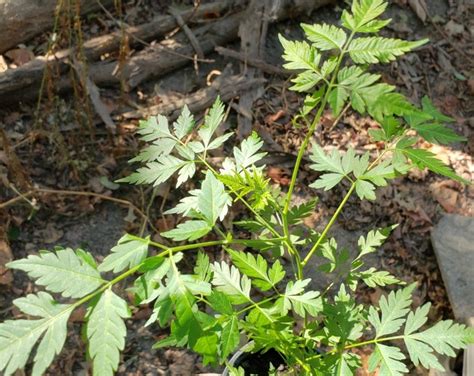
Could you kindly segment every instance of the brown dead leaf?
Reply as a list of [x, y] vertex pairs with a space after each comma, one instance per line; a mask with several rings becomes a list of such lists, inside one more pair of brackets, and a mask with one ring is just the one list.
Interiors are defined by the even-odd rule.
[[408, 0], [408, 3], [410, 7], [415, 13], [418, 17], [423, 23], [426, 21], [427, 15], [427, 10], [426, 12], [427, 7], [425, 1], [423, 0]]
[[45, 229], [39, 231], [39, 234], [41, 238], [44, 242], [48, 244], [55, 243], [62, 237], [64, 233], [62, 230], [55, 228], [53, 224], [52, 223], [48, 223]]
[[454, 36], [462, 34], [464, 31], [464, 26], [461, 24], [454, 22], [456, 21], [450, 20], [444, 27], [446, 31], [450, 36]]
[[469, 93], [472, 95], [474, 95], [474, 79], [469, 79], [467, 82], [468, 90], [469, 88]]
[[0, 239], [0, 285], [9, 285], [13, 280], [13, 276], [10, 270], [5, 267], [7, 263], [13, 260], [13, 257], [9, 246], [5, 239]]
[[21, 66], [27, 63], [35, 58], [33, 52], [25, 48], [16, 48], [18, 49], [13, 49], [6, 52], [5, 55], [6, 56], [17, 66]]
[[383, 290], [377, 287], [376, 287], [373, 292], [370, 293], [369, 296], [371, 303], [375, 305], [378, 304], [378, 303], [380, 299], [383, 294]]
[[281, 109], [274, 114], [270, 114], [265, 117], [265, 123], [270, 125], [270, 124], [274, 123], [286, 115], [286, 112], [283, 110]]
[[458, 192], [453, 189], [445, 186], [447, 185], [440, 183], [435, 183], [431, 185], [431, 190], [432, 194], [435, 199], [443, 208], [446, 212], [451, 213], [456, 210], [458, 197]]
[[86, 308], [83, 306], [81, 306], [76, 309], [73, 312], [70, 317], [69, 321], [74, 323], [77, 322], [84, 322], [84, 320], [86, 313]]
[[155, 227], [161, 232], [165, 232], [175, 227], [176, 221], [174, 216], [168, 216], [157, 219], [155, 223]]
[[291, 178], [291, 174], [289, 170], [284, 168], [278, 167], [270, 166], [267, 171], [267, 172], [268, 177], [270, 177], [272, 181], [279, 184], [280, 185], [286, 186], [290, 184]]

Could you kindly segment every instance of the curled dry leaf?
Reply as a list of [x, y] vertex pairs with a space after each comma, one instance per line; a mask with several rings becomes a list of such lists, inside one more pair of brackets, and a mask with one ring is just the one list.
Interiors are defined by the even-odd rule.
[[5, 239], [0, 239], [0, 285], [9, 285], [13, 281], [13, 277], [11, 271], [4, 266], [9, 262], [13, 260], [13, 257], [9, 246]]
[[425, 22], [427, 17], [427, 8], [426, 4], [424, 0], [408, 0], [408, 3], [411, 8], [422, 22]]
[[443, 208], [447, 213], [452, 213], [456, 210], [458, 197], [459, 193], [453, 189], [446, 186], [446, 184], [442, 184], [445, 182], [440, 182], [432, 184], [431, 189], [432, 194], [435, 199]]
[[17, 66], [21, 66], [25, 64], [34, 59], [35, 56], [34, 56], [33, 52], [25, 48], [16, 48], [18, 49], [13, 49], [6, 52], [5, 56], [12, 60], [13, 63]]

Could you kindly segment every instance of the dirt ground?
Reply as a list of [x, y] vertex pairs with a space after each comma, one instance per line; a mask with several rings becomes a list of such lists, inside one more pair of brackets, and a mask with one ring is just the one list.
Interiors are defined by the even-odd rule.
[[[132, 202], [144, 212], [159, 231], [173, 225], [175, 218], [161, 214], [180, 198], [181, 193], [166, 186], [153, 193], [151, 188], [116, 185], [111, 182], [131, 172], [127, 162], [140, 148], [133, 134], [138, 122], [115, 118], [119, 132], [112, 137], [98, 121], [92, 130], [80, 125], [73, 97], [59, 96], [51, 103], [40, 104], [41, 122], [35, 115], [36, 103], [0, 109], [0, 128], [4, 132], [3, 148], [0, 152], [0, 174], [5, 185], [0, 184], [0, 203], [16, 198], [31, 186], [83, 192], [95, 192], [96, 196], [43, 193], [0, 208], [0, 240], [6, 236], [9, 245], [0, 241], [0, 269], [9, 258], [21, 258], [42, 249], [50, 249], [57, 245], [86, 248], [99, 259], [105, 256], [124, 232], [139, 233], [143, 220], [125, 204], [111, 201], [101, 196], [117, 198]], [[429, 144], [423, 145], [453, 167], [458, 174], [469, 180], [473, 179], [474, 121], [474, 28], [473, 5], [463, 1], [426, 0], [429, 16], [424, 15], [419, 1], [399, 0], [391, 3], [388, 14], [393, 20], [385, 33], [391, 36], [414, 39], [429, 37], [430, 44], [379, 70], [385, 81], [396, 85], [416, 103], [426, 94], [445, 113], [456, 120], [452, 128], [469, 139], [467, 143], [444, 147]], [[366, 229], [398, 223], [398, 227], [387, 243], [371, 261], [406, 281], [417, 281], [419, 285], [415, 298], [416, 303], [432, 302], [431, 319], [452, 318], [452, 313], [430, 240], [430, 230], [444, 212], [474, 216], [474, 189], [426, 172], [415, 172], [377, 191], [377, 201], [360, 203], [356, 198], [351, 199], [340, 217], [334, 235], [341, 235], [350, 246]], [[306, 130], [292, 127], [291, 118], [301, 104], [303, 97], [288, 91], [289, 81], [281, 77], [267, 74], [264, 93], [253, 105], [254, 128], [265, 138], [274, 140], [266, 143], [268, 174], [274, 184], [286, 189], [294, 160]], [[197, 356], [182, 350], [150, 350], [153, 343], [167, 332], [156, 326], [142, 328], [151, 311], [147, 306], [136, 310], [134, 317], [127, 322], [128, 338], [118, 375], [187, 375], [211, 371], [201, 366]], [[131, 102], [144, 106], [155, 104], [164, 96], [182, 96], [206, 85], [206, 79], [212, 70], [222, 71], [229, 63], [235, 74], [240, 71], [240, 63], [212, 53], [213, 63], [199, 63], [197, 68], [190, 65], [157, 81], [147, 83], [125, 95], [117, 88], [104, 88], [101, 93], [113, 115]], [[349, 111], [335, 126], [329, 112], [324, 116], [314, 142], [344, 150], [350, 146], [361, 150], [367, 143], [371, 121]], [[302, 38], [299, 22], [335, 22], [345, 4], [324, 7], [309, 16], [270, 25], [265, 47], [265, 60], [274, 65], [281, 66], [281, 48], [277, 39], [278, 32], [293, 38]], [[71, 319], [71, 330], [64, 350], [49, 370], [49, 375], [87, 375], [88, 369], [80, 334], [83, 311]], [[0, 274], [0, 320], [20, 314], [11, 304], [12, 300], [36, 289], [22, 272]], [[343, 187], [327, 192], [316, 192], [320, 201], [316, 211], [307, 221], [308, 225], [320, 229], [339, 203]], [[140, 23], [165, 9], [166, 2], [136, 1], [128, 1], [123, 10], [129, 23]], [[295, 200], [304, 200], [316, 193], [307, 187], [314, 179], [313, 173], [303, 168], [298, 183]], [[89, 19], [84, 25], [84, 35], [99, 35], [109, 23], [103, 14]], [[358, 292], [359, 301], [377, 302], [382, 293], [379, 289], [362, 288]], [[40, 53], [47, 35], [37, 38], [29, 45], [34, 53]], [[236, 129], [237, 119], [235, 111], [230, 111], [227, 125]], [[412, 375], [424, 375], [424, 371], [412, 369]], [[239, 43], [227, 47], [238, 49]], [[160, 235], [151, 230], [154, 238]]]

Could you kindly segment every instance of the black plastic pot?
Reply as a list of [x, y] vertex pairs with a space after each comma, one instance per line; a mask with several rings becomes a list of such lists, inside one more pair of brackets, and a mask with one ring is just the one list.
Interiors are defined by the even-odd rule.
[[[245, 375], [268, 375], [272, 364], [275, 369], [286, 364], [282, 356], [275, 350], [271, 349], [263, 353], [259, 352], [251, 353], [245, 351], [254, 345], [252, 341], [251, 341], [238, 350], [229, 361], [230, 365], [236, 368], [242, 367], [245, 371]], [[222, 376], [229, 376], [230, 374], [229, 370], [226, 366]]]

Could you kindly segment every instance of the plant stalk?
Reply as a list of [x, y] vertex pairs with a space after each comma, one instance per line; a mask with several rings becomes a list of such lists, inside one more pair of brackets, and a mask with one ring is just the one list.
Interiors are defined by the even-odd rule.
[[305, 258], [302, 263], [303, 267], [306, 265], [314, 253], [318, 248], [325, 238], [328, 232], [338, 217], [354, 190], [356, 186], [356, 182], [353, 182], [349, 190], [346, 194], [328, 223], [325, 227], [321, 235], [311, 249]]

